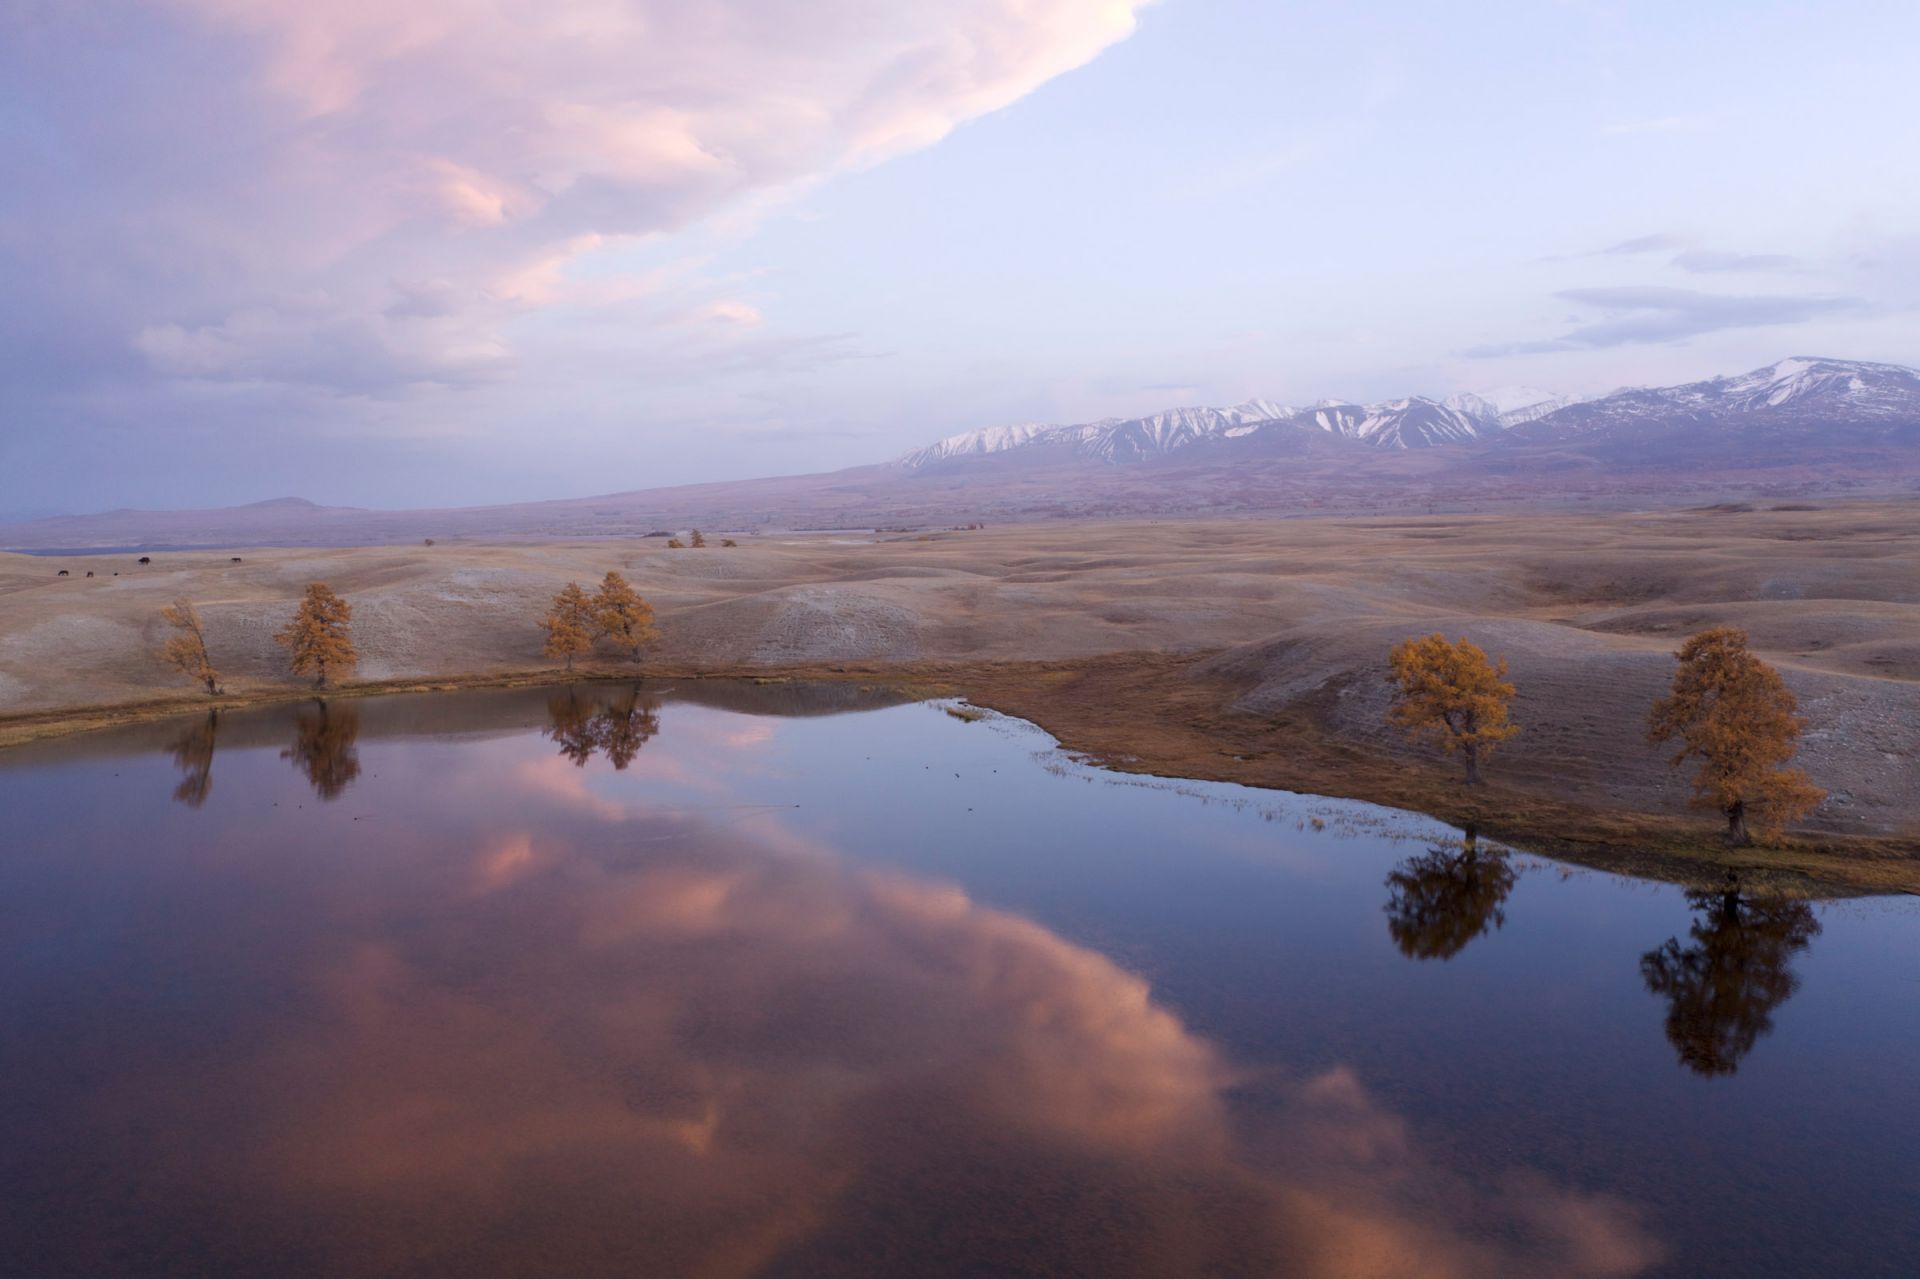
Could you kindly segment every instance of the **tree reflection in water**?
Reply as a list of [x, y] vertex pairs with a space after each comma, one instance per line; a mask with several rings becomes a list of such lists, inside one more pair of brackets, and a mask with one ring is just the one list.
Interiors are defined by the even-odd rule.
[[214, 757], [218, 725], [218, 710], [209, 710], [203, 720], [194, 722], [170, 747], [175, 764], [186, 773], [173, 792], [173, 800], [198, 809], [206, 800], [211, 790], [211, 765]]
[[582, 697], [574, 685], [548, 699], [550, 724], [544, 735], [558, 744], [562, 756], [583, 767], [597, 752], [604, 752], [616, 770], [624, 770], [659, 729], [656, 700], [643, 701], [640, 685], [633, 685], [616, 694]]
[[1469, 826], [1458, 846], [1439, 845], [1396, 866], [1385, 882], [1393, 893], [1385, 908], [1391, 937], [1404, 956], [1420, 960], [1448, 960], [1462, 951], [1473, 939], [1504, 924], [1503, 904], [1517, 878], [1504, 852], [1479, 849], [1476, 832]]
[[583, 767], [596, 753], [594, 720], [596, 707], [580, 696], [574, 687], [569, 686], [564, 694], [555, 694], [547, 699], [550, 724], [544, 734], [558, 744], [562, 756]]
[[326, 700], [316, 699], [314, 707], [299, 714], [294, 743], [281, 753], [281, 758], [292, 761], [308, 780], [320, 798], [328, 801], [338, 798], [360, 773], [361, 769], [355, 747], [360, 727], [357, 711], [350, 706], [332, 706]]
[[1689, 891], [1686, 898], [1698, 916], [1688, 932], [1693, 944], [1683, 948], [1676, 937], [1641, 958], [1641, 972], [1649, 991], [1668, 999], [1665, 1033], [1685, 1066], [1704, 1076], [1732, 1075], [1760, 1037], [1772, 1031], [1771, 1013], [1797, 990], [1799, 980], [1789, 967], [1793, 956], [1806, 949], [1822, 929], [1811, 908], [1803, 901], [1742, 896], [1737, 879], [1730, 874], [1724, 889]]

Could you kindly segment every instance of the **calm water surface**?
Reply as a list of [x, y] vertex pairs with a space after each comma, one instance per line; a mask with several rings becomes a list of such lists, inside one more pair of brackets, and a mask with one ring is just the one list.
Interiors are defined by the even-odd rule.
[[191, 719], [0, 753], [0, 1272], [9, 1275], [1913, 1275], [1920, 1266], [1920, 914], [1911, 898], [1817, 905], [1682, 891], [1462, 844], [1457, 832], [1405, 814], [1220, 785], [1143, 783], [1075, 765], [1032, 727], [844, 689], [601, 686], [306, 705]]

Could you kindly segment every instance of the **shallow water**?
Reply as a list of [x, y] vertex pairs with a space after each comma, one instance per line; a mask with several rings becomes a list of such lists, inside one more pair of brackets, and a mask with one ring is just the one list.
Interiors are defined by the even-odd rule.
[[1911, 1274], [1920, 1251], [1920, 911], [1911, 898], [1811, 904], [1695, 894], [1482, 847], [1470, 858], [1447, 827], [1364, 805], [1111, 775], [1072, 763], [1034, 728], [846, 688], [588, 687], [315, 703], [172, 722], [0, 752], [0, 1192], [0, 1269], [11, 1275], [1675, 1274]]

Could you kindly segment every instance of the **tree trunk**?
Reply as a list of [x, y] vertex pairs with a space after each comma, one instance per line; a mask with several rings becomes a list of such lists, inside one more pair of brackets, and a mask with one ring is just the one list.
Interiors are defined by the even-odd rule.
[[1745, 804], [1744, 800], [1737, 800], [1725, 809], [1728, 820], [1728, 826], [1725, 836], [1727, 843], [1736, 847], [1747, 847], [1752, 845], [1752, 838], [1746, 824]]
[[209, 676], [205, 678], [206, 691], [210, 696], [217, 695], [219, 691], [214, 678]]
[[564, 669], [570, 673], [573, 669], [574, 656], [570, 651], [566, 656], [565, 666]]
[[1463, 746], [1463, 752], [1465, 763], [1466, 785], [1475, 786], [1481, 783], [1479, 764], [1479, 744], [1476, 738], [1478, 730], [1478, 716], [1470, 709], [1463, 713], [1463, 734], [1467, 739]]

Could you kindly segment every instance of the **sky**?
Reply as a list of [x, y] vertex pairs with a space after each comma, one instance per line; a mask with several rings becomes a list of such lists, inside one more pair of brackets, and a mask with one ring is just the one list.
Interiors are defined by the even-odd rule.
[[863, 465], [958, 431], [1022, 421], [1081, 421], [1184, 404], [1383, 398], [1524, 386], [1580, 394], [1740, 372], [1795, 354], [1920, 363], [1920, 6], [1907, 1], [1374, 0], [275, 0], [0, 0], [0, 519], [121, 507], [191, 508], [296, 496], [331, 504], [405, 507], [529, 500]]

